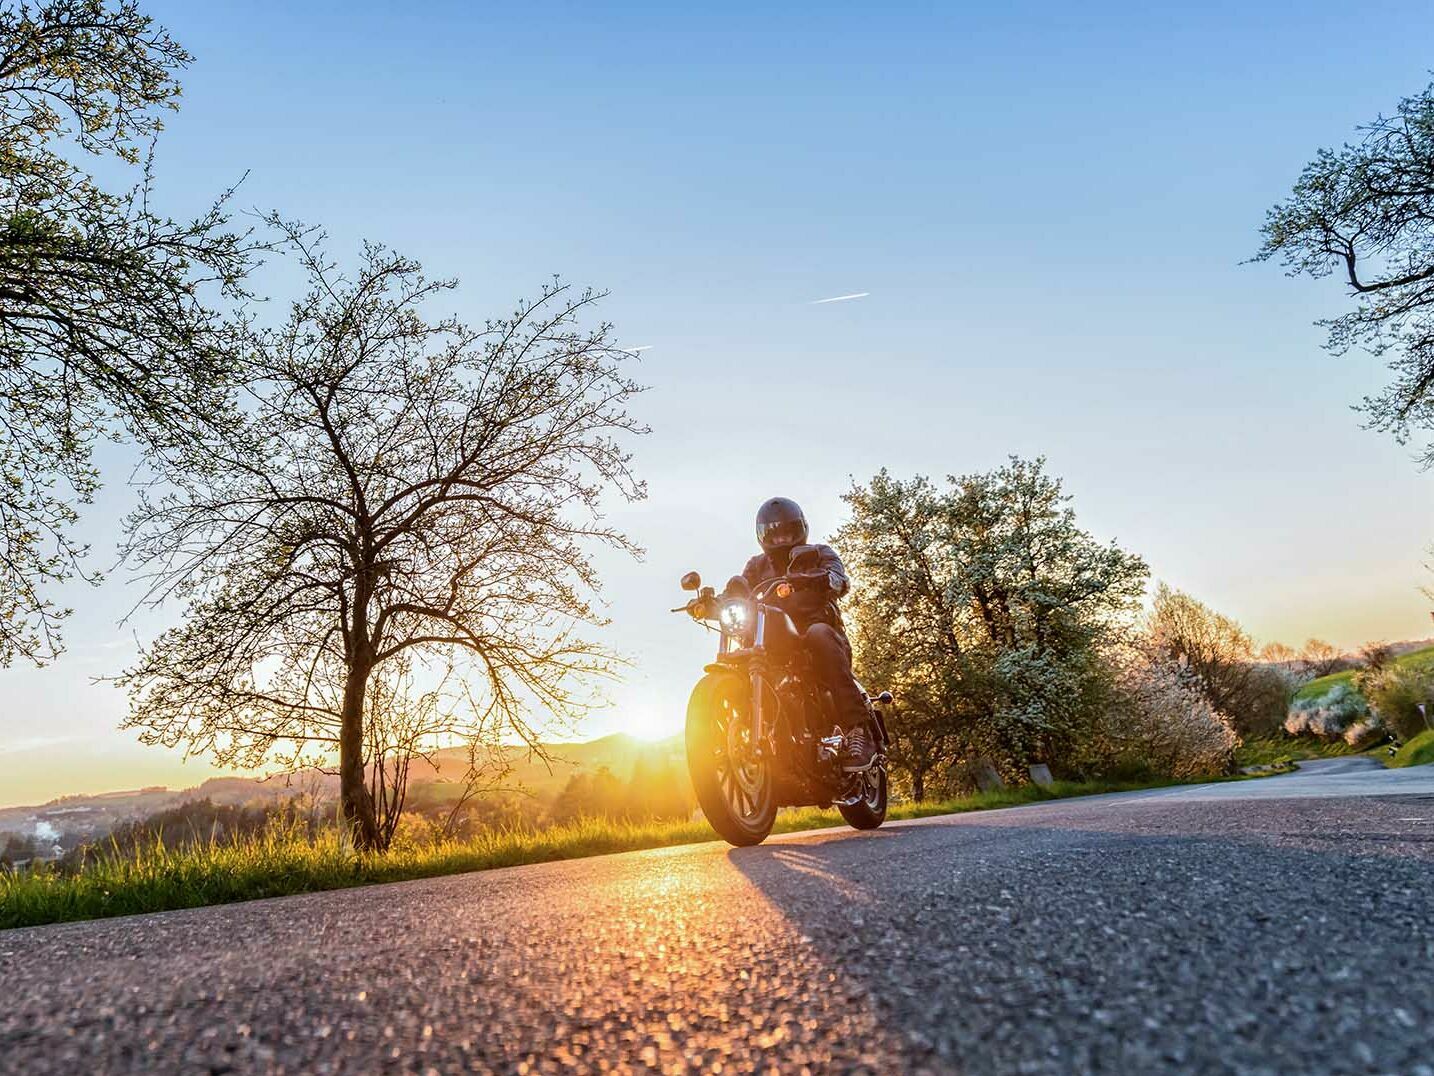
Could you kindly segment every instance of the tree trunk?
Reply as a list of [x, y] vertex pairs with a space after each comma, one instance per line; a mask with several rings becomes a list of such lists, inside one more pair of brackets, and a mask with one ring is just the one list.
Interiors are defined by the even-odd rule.
[[918, 803], [924, 801], [925, 797], [924, 779], [925, 773], [925, 769], [913, 769], [911, 772], [912, 784], [912, 792], [913, 800]]
[[340, 735], [340, 773], [342, 813], [356, 847], [361, 852], [380, 851], [380, 837], [372, 799], [367, 786], [363, 755], [363, 731], [364, 706], [369, 670], [365, 666], [355, 664], [350, 666], [345, 686]]

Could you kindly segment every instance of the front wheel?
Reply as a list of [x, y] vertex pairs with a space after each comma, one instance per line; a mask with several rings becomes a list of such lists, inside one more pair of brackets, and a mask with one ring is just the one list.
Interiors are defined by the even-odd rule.
[[839, 809], [845, 821], [854, 828], [860, 830], [870, 830], [878, 828], [885, 821], [888, 803], [886, 770], [884, 764], [874, 766], [863, 773], [861, 798], [854, 804], [840, 804]]
[[760, 754], [752, 735], [750, 687], [746, 680], [730, 674], [712, 673], [703, 678], [694, 689], [689, 702], [686, 726], [686, 744], [689, 769], [699, 806], [716, 832], [735, 847], [759, 844], [770, 833], [777, 812], [771, 758]]

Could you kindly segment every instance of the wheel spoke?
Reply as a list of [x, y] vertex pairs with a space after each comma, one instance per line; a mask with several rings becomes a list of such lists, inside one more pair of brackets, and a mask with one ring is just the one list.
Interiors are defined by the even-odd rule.
[[708, 737], [712, 772], [718, 792], [734, 819], [750, 826], [760, 816], [768, 797], [766, 765], [752, 757], [756, 746], [750, 725], [750, 716], [743, 701], [724, 694], [715, 698], [708, 712]]
[[729, 774], [724, 790], [725, 797], [729, 806], [733, 809], [734, 814], [746, 818], [745, 798], [740, 779], [736, 774]]

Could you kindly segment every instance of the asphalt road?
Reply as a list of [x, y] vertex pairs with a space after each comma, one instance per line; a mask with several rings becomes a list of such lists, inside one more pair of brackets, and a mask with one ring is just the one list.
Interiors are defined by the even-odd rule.
[[1070, 801], [886, 827], [869, 835], [833, 830], [738, 851], [710, 844], [176, 913], [0, 933], [0, 1070], [17, 1073], [526, 1071], [628, 1069], [1019, 1073], [1434, 1073], [1434, 767], [1394, 774], [1336, 762], [1261, 781]]

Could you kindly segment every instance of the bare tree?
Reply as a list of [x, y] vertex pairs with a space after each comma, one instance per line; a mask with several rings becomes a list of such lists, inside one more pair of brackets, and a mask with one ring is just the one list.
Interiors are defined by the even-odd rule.
[[1425, 466], [1434, 465], [1434, 443], [1427, 435], [1434, 422], [1434, 89], [1432, 85], [1397, 103], [1393, 115], [1381, 115], [1359, 130], [1359, 138], [1336, 149], [1321, 149], [1305, 167], [1288, 198], [1268, 211], [1257, 260], [1278, 259], [1291, 275], [1334, 276], [1346, 285], [1352, 308], [1328, 321], [1328, 347], [1337, 354], [1358, 347], [1389, 358], [1393, 381], [1379, 394], [1361, 403], [1372, 427], [1394, 433], [1402, 443], [1416, 436], [1425, 439], [1419, 454]]
[[466, 763], [444, 831], [448, 833], [459, 810], [473, 796], [496, 785], [511, 769], [510, 755], [501, 740], [509, 725], [503, 712], [474, 698], [451, 667], [435, 677], [436, 670], [427, 669], [426, 686], [406, 651], [373, 673], [365, 701], [364, 735], [368, 794], [373, 806], [380, 848], [391, 844], [406, 806], [412, 765], [419, 759], [438, 769], [437, 751], [460, 744], [466, 750]]
[[128, 524], [128, 552], [148, 573], [148, 601], [183, 600], [184, 622], [159, 637], [121, 679], [132, 695], [127, 723], [146, 743], [181, 744], [227, 763], [252, 766], [308, 746], [337, 753], [343, 814], [360, 849], [382, 848], [391, 802], [377, 802], [373, 775], [391, 762], [370, 732], [375, 679], [409, 667], [420, 684], [454, 670], [470, 688], [470, 725], [536, 743], [535, 712], [570, 721], [592, 701], [589, 678], [613, 671], [610, 652], [583, 637], [582, 626], [600, 624], [592, 544], [638, 551], [599, 514], [606, 495], [643, 496], [622, 439], [644, 431], [625, 409], [638, 386], [622, 373], [632, 356], [613, 345], [610, 325], [581, 323], [600, 296], [553, 283], [508, 316], [476, 328], [423, 316], [428, 303], [453, 284], [425, 279], [417, 263], [372, 244], [350, 277], [324, 255], [321, 237], [274, 219], [309, 276], [312, 286], [281, 327], [244, 329], [242, 422], [232, 436], [178, 455], [163, 467]]
[[1260, 660], [1273, 665], [1282, 666], [1288, 666], [1297, 660], [1296, 652], [1288, 645], [1278, 641], [1273, 641], [1264, 645], [1259, 652]]
[[1266, 667], [1282, 676], [1291, 687], [1297, 687], [1312, 678], [1307, 666], [1293, 647], [1278, 641], [1273, 641], [1264, 645], [1258, 652], [1258, 658]]
[[1300, 650], [1300, 660], [1313, 678], [1317, 678], [1329, 675], [1347, 666], [1346, 662], [1339, 650], [1327, 642], [1317, 638], [1309, 638]]
[[1360, 667], [1375, 673], [1390, 665], [1394, 660], [1396, 655], [1393, 647], [1389, 643], [1382, 641], [1370, 641], [1358, 649], [1356, 660]]

